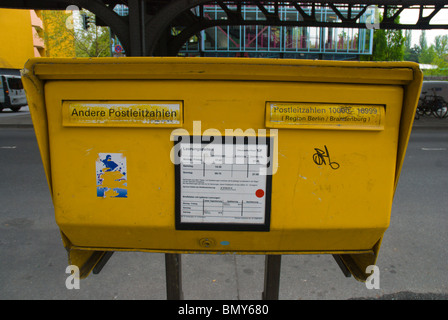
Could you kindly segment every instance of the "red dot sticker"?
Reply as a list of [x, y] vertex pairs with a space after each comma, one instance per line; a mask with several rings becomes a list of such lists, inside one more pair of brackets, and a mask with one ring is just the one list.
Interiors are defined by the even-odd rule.
[[263, 197], [264, 195], [264, 191], [262, 189], [258, 189], [255, 193], [255, 195], [259, 198]]

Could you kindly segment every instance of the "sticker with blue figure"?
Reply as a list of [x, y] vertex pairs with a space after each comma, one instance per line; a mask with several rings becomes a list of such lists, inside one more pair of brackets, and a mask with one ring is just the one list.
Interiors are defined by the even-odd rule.
[[96, 162], [97, 192], [97, 197], [106, 198], [127, 198], [127, 168], [126, 157], [121, 153], [99, 153]]

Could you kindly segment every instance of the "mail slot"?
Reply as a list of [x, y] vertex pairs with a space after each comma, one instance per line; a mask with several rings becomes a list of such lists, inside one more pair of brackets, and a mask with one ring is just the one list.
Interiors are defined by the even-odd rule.
[[175, 253], [302, 254], [337, 254], [356, 278], [365, 279], [365, 266], [375, 263], [383, 236], [389, 225], [393, 197], [404, 158], [422, 82], [422, 76], [417, 64], [254, 59], [189, 58], [51, 59], [44, 58], [29, 60], [22, 74], [37, 138], [55, 209], [55, 217], [72, 264], [91, 269], [104, 252], [124, 250]]

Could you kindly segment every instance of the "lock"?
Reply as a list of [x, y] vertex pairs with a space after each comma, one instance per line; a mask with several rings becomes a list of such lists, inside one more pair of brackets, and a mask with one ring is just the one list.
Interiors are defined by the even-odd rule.
[[215, 245], [215, 241], [213, 239], [207, 238], [203, 238], [199, 240], [200, 247], [201, 246], [207, 248], [211, 247]]

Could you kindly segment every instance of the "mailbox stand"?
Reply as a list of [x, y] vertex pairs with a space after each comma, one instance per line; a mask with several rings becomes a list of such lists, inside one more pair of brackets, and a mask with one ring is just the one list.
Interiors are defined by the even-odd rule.
[[[167, 297], [168, 300], [183, 300], [181, 269], [182, 269], [181, 262], [181, 254], [165, 254], [166, 281]], [[265, 262], [264, 289], [262, 295], [262, 300], [278, 300], [279, 295], [279, 291], [281, 268], [281, 255], [265, 255]]]
[[[165, 253], [166, 286], [167, 300], [183, 300], [182, 281], [182, 275], [181, 254], [177, 254]], [[265, 255], [264, 289], [261, 296], [262, 300], [278, 300], [279, 296], [279, 292], [281, 269], [281, 255]], [[101, 259], [92, 270], [93, 274], [99, 274], [114, 252], [112, 251], [105, 253]], [[351, 277], [351, 274], [340, 257], [337, 255], [332, 255], [340, 268], [346, 277]]]
[[281, 255], [265, 255], [265, 263], [264, 286], [264, 290], [262, 294], [262, 300], [278, 300], [279, 294], [280, 277], [281, 265]]
[[[279, 293], [281, 269], [281, 255], [265, 255], [264, 289], [261, 296], [262, 300], [279, 300]], [[181, 272], [181, 254], [165, 254], [165, 258], [167, 297], [168, 300], [182, 300], [183, 298]], [[351, 277], [351, 274], [340, 257], [337, 255], [332, 255], [346, 278]]]
[[181, 254], [173, 254], [165, 253], [166, 282], [167, 300], [182, 300], [183, 298], [181, 270], [182, 272], [181, 259]]

